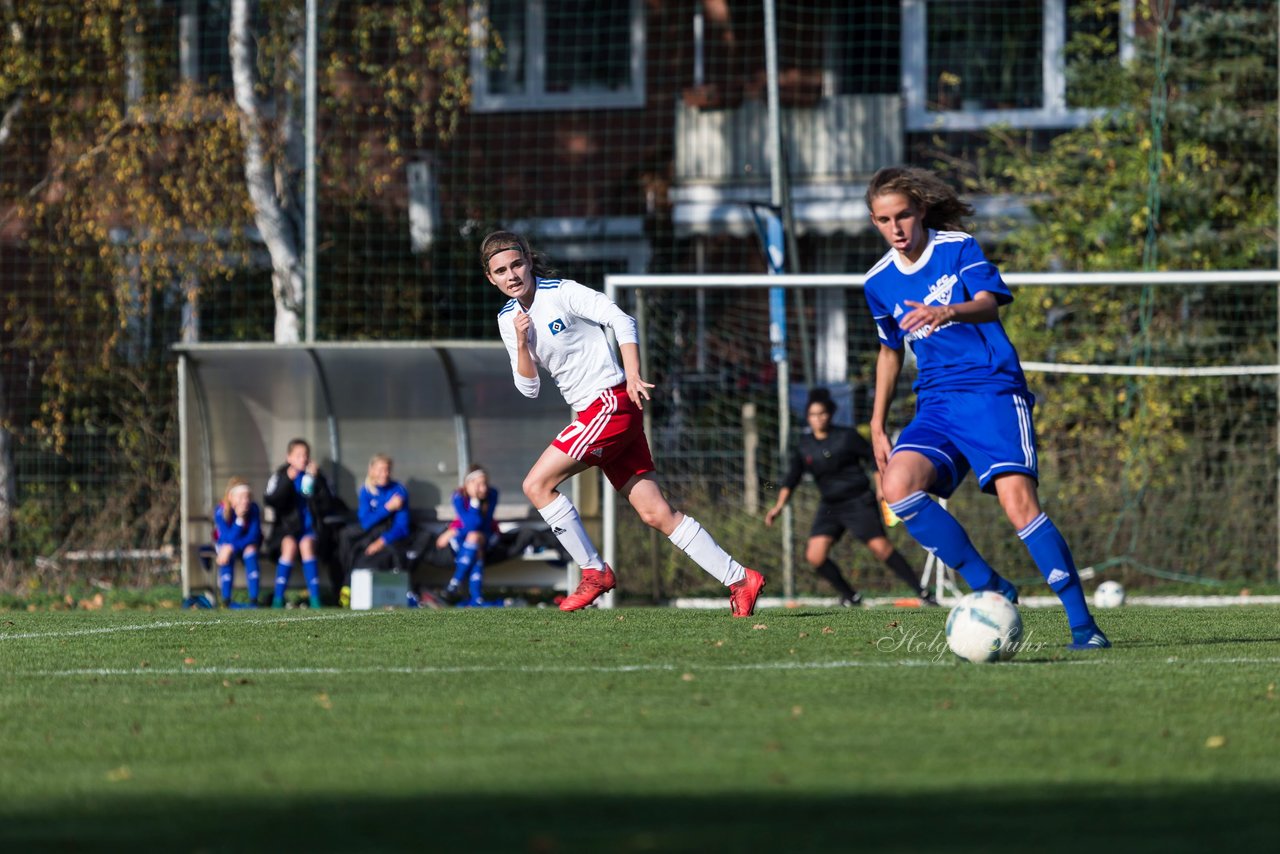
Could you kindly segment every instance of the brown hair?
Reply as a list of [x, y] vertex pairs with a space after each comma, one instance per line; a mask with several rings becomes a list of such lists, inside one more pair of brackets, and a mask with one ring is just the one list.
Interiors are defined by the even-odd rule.
[[933, 172], [922, 168], [896, 166], [881, 168], [872, 178], [866, 192], [866, 203], [869, 211], [875, 199], [881, 196], [894, 193], [903, 195], [917, 208], [924, 211], [924, 224], [927, 229], [966, 231], [963, 219], [974, 215], [974, 207], [961, 199], [956, 191]]
[[494, 256], [508, 250], [519, 250], [529, 262], [535, 276], [547, 276], [554, 273], [541, 255], [532, 250], [526, 238], [514, 232], [500, 230], [488, 234], [481, 243], [480, 258], [483, 270], [488, 276], [490, 259]]
[[290, 440], [287, 446], [287, 453], [291, 453], [296, 447], [301, 446], [306, 447], [309, 456], [311, 452], [311, 446], [307, 440], [300, 438], [295, 438]]
[[231, 494], [233, 490], [242, 487], [247, 489], [250, 488], [247, 480], [237, 476], [233, 476], [228, 480], [223, 499], [221, 503], [221, 510], [224, 520], [228, 522], [232, 520], [234, 512], [232, 505]]

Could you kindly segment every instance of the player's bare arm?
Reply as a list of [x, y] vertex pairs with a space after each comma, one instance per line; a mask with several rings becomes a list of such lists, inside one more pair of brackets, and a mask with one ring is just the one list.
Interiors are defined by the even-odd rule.
[[639, 408], [643, 410], [643, 401], [651, 399], [648, 389], [656, 387], [641, 378], [639, 371], [639, 356], [638, 345], [633, 343], [619, 345], [626, 379], [628, 396]]
[[870, 421], [871, 438], [878, 471], [883, 473], [887, 466], [892, 447], [887, 430], [887, 417], [903, 362], [903, 351], [882, 345], [876, 362], [876, 381], [873, 405], [873, 412]]
[[529, 346], [529, 332], [531, 325], [531, 320], [528, 314], [523, 310], [515, 312], [513, 323], [516, 334], [517, 362], [517, 368], [521, 376], [532, 379], [537, 377], [537, 370]]
[[899, 319], [899, 325], [905, 332], [909, 333], [924, 329], [923, 336], [927, 336], [948, 322], [971, 323], [985, 323], [998, 319], [998, 306], [995, 296], [988, 292], [982, 291], [974, 295], [973, 299], [953, 305], [928, 305], [914, 300], [904, 300], [905, 304], [913, 308]]

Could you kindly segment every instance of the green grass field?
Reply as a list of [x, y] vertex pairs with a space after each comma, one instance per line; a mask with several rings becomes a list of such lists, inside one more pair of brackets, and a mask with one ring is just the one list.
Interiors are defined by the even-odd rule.
[[636, 608], [568, 614], [542, 609], [349, 613], [341, 611], [0, 613], [0, 850], [187, 850], [804, 851], [808, 850], [1093, 851], [1266, 850], [1280, 831], [1280, 608], [1258, 607], [1181, 610], [1132, 607], [1100, 615], [1116, 647], [1103, 653], [1069, 653], [1060, 611], [1023, 610], [1029, 646], [1008, 664], [977, 666], [955, 661], [940, 638], [946, 610], [762, 610], [754, 619], [734, 620], [725, 613]]

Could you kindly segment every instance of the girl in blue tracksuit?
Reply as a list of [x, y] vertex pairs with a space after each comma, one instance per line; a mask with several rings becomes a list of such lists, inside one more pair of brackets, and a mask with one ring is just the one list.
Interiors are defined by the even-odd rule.
[[411, 530], [411, 518], [408, 492], [405, 486], [392, 479], [393, 459], [385, 454], [374, 454], [369, 463], [366, 477], [359, 491], [357, 512], [359, 521], [344, 528], [340, 535], [339, 555], [342, 562], [345, 578], [340, 595], [340, 605], [349, 605], [351, 572], [356, 568], [385, 569], [406, 567], [405, 551]]
[[[259, 593], [259, 579], [258, 552], [262, 538], [260, 509], [253, 499], [248, 481], [234, 476], [228, 482], [224, 498], [214, 509], [214, 542], [220, 595], [222, 603], [228, 607], [256, 607]], [[232, 589], [234, 562], [238, 556], [244, 564], [248, 593], [248, 605], [232, 604]]]
[[452, 500], [456, 519], [438, 538], [437, 545], [442, 548], [448, 544], [455, 550], [455, 573], [444, 591], [445, 600], [450, 601], [457, 599], [463, 580], [468, 582], [469, 599], [463, 604], [477, 606], [485, 604], [482, 595], [485, 554], [498, 545], [500, 532], [494, 517], [499, 495], [497, 488], [489, 485], [487, 473], [480, 465], [472, 464], [462, 485], [454, 494]]

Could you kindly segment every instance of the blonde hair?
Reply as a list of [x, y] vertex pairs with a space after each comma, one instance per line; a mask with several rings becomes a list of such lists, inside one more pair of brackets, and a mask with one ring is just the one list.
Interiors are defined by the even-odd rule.
[[[469, 482], [477, 477], [483, 477], [488, 481], [488, 472], [483, 466], [477, 463], [472, 463], [468, 469], [457, 492], [464, 497], [467, 495], [466, 491], [466, 487]], [[487, 505], [490, 500], [489, 494], [485, 496], [481, 506], [487, 510]]]
[[377, 485], [373, 481], [371, 472], [374, 466], [379, 463], [386, 463], [390, 471], [393, 466], [393, 459], [389, 455], [381, 453], [376, 453], [370, 459], [365, 480], [365, 487], [371, 492], [377, 489]]
[[221, 504], [224, 521], [230, 522], [233, 518], [234, 512], [232, 505], [232, 493], [240, 489], [251, 490], [250, 485], [246, 479], [236, 476], [232, 476], [228, 481]]

